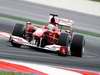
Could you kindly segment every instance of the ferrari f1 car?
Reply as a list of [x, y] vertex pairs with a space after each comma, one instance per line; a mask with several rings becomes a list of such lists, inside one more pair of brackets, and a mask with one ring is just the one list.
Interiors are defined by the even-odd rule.
[[36, 27], [36, 26], [31, 24], [31, 22], [26, 22], [31, 25], [27, 26], [29, 25], [17, 24], [15, 24], [12, 34], [9, 40], [10, 40], [11, 44], [15, 47], [22, 47], [20, 46], [24, 45], [28, 46], [32, 48], [33, 47], [38, 48], [42, 50], [45, 50], [54, 51], [58, 53], [58, 55], [63, 56], [69, 55], [72, 56], [82, 57], [83, 53], [84, 45], [85, 39], [84, 41], [84, 36], [83, 36], [79, 34], [74, 34], [72, 28], [73, 21], [68, 19], [59, 18], [58, 15], [52, 14], [50, 14], [50, 16], [48, 24], [44, 25], [42, 26], [44, 27]]

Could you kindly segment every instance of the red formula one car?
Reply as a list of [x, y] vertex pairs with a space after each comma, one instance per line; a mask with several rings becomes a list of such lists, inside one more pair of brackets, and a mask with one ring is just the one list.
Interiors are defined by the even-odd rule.
[[50, 14], [50, 16], [48, 24], [44, 25], [42, 26], [44, 27], [37, 27], [30, 22], [26, 22], [28, 23], [26, 25], [20, 24], [16, 24], [14, 28], [11, 36], [9, 40], [10, 40], [11, 44], [16, 47], [22, 47], [20, 46], [25, 45], [31, 47], [38, 48], [42, 50], [45, 50], [54, 51], [58, 53], [58, 55], [64, 56], [69, 55], [73, 56], [82, 57], [83, 53], [84, 45], [84, 36], [78, 34], [74, 34], [72, 28], [73, 21], [68, 19], [58, 18], [58, 15], [52, 14]]

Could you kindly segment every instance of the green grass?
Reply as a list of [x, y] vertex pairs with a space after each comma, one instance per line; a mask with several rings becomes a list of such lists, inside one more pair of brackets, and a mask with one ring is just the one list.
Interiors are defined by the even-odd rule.
[[100, 33], [98, 33], [87, 31], [76, 29], [74, 29], [74, 31], [80, 33], [93, 36], [98, 37], [100, 37]]
[[36, 74], [26, 73], [14, 72], [1, 71], [0, 70], [0, 75], [34, 75]]
[[12, 16], [12, 15], [0, 14], [1, 19], [3, 17], [10, 19], [12, 19], [25, 22], [28, 21], [30, 21], [36, 24], [38, 24], [42, 25], [46, 23], [48, 22], [46, 22], [34, 20], [24, 17]]
[[95, 1], [100, 2], [100, 0], [92, 0], [90, 1]]
[[[0, 14], [0, 18], [4, 18], [13, 19], [18, 21], [22, 21], [25, 22], [29, 20], [35, 24], [43, 25], [47, 23], [46, 21], [33, 20], [25, 17], [21, 17], [8, 15], [4, 14]], [[87, 31], [76, 29], [73, 28], [75, 32], [81, 33], [84, 34], [93, 36], [100, 37], [100, 33], [98, 33]]]

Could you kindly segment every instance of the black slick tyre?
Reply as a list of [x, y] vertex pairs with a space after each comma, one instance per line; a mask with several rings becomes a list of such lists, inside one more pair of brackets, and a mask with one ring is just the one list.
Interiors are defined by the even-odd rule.
[[67, 41], [68, 43], [68, 34], [66, 33], [61, 33], [58, 40], [58, 45], [65, 46], [69, 45], [68, 44]]
[[85, 44], [84, 36], [76, 34], [77, 35], [74, 35], [71, 43], [70, 50], [71, 56], [82, 57], [83, 53], [83, 48]]
[[[15, 24], [12, 34], [14, 36], [23, 37], [24, 31], [24, 25], [22, 24]], [[13, 40], [11, 40], [11, 44], [15, 47], [21, 47], [21, 44], [16, 44], [18, 43], [13, 42]]]
[[24, 25], [22, 24], [15, 24], [12, 34], [12, 35], [20, 37], [23, 37], [24, 31]]
[[[58, 40], [58, 45], [62, 46], [63, 50], [59, 50], [58, 53], [58, 55], [62, 56], [66, 56], [68, 51], [67, 49], [68, 45], [68, 34], [66, 33], [61, 33]], [[66, 51], [63, 51], [64, 50]]]

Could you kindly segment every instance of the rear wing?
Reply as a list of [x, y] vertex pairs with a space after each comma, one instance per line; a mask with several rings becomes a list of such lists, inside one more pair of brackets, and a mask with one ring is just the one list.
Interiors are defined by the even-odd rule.
[[[55, 19], [56, 23], [60, 26], [57, 26], [61, 28], [59, 29], [63, 29], [64, 27], [64, 30], [69, 30], [72, 29], [72, 26], [74, 22], [73, 21], [73, 20], [62, 18], [58, 18], [60, 17], [55, 16]], [[50, 14], [49, 19], [49, 23], [52, 17]], [[68, 29], [66, 29], [66, 28], [67, 28]]]
[[[62, 18], [60, 18], [56, 16], [55, 17], [56, 24], [57, 23], [61, 25], [66, 25], [70, 26], [73, 25], [74, 21], [73, 23], [73, 20]], [[53, 16], [49, 16], [49, 23], [50, 21], [52, 17]]]

